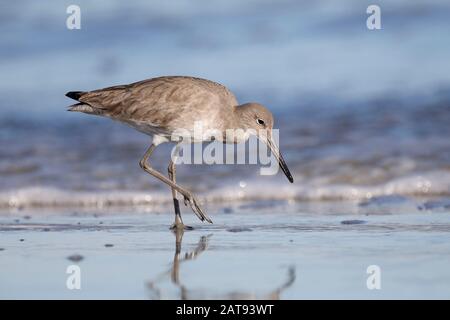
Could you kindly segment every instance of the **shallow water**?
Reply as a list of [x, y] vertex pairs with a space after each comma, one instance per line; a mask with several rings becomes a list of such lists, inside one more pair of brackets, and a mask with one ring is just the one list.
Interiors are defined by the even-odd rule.
[[[196, 230], [184, 232], [178, 253], [175, 235], [168, 231], [168, 224], [172, 217], [164, 210], [160, 214], [140, 212], [82, 212], [61, 214], [56, 212], [38, 215], [26, 211], [0, 218], [1, 247], [0, 256], [0, 298], [88, 298], [185, 299], [238, 298], [250, 299], [347, 298], [375, 299], [390, 298], [449, 298], [450, 228], [448, 208], [445, 212], [428, 210], [424, 213], [382, 214], [354, 213], [359, 208], [353, 203], [340, 203], [328, 205], [340, 208], [341, 213], [333, 213], [313, 204], [308, 206], [274, 204], [257, 209], [250, 203], [244, 203], [227, 213], [220, 213], [220, 208], [207, 207], [214, 221], [214, 225], [200, 224], [189, 214], [184, 214], [186, 222], [194, 226]], [[70, 265], [78, 265], [81, 269], [81, 290], [68, 290], [66, 268]], [[366, 285], [369, 265], [378, 265], [381, 271], [381, 290], [369, 290]], [[79, 254], [82, 261], [74, 262], [67, 258]]]

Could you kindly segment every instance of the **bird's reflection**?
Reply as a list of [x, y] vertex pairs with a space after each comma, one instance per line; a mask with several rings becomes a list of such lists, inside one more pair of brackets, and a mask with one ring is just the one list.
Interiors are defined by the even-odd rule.
[[[247, 292], [233, 292], [226, 295], [223, 299], [234, 300], [253, 300], [257, 299], [268, 300], [280, 300], [281, 293], [288, 288], [293, 285], [296, 279], [296, 270], [294, 266], [289, 266], [286, 281], [281, 285], [268, 293], [259, 296], [253, 293]], [[223, 297], [218, 297], [221, 298]]]
[[180, 298], [183, 300], [188, 299], [187, 294], [188, 291], [184, 285], [180, 281], [180, 264], [185, 261], [189, 260], [193, 260], [197, 258], [203, 251], [207, 250], [210, 237], [213, 235], [201, 236], [198, 242], [197, 246], [193, 251], [185, 253], [185, 255], [180, 258], [181, 252], [182, 239], [184, 231], [183, 229], [174, 232], [176, 237], [175, 252], [173, 263], [171, 270], [171, 279], [174, 284], [180, 288]]
[[169, 270], [162, 273], [154, 280], [147, 283], [147, 286], [151, 292], [154, 299], [159, 299], [163, 298], [162, 293], [157, 284], [165, 279], [169, 274], [172, 283], [177, 286], [180, 290], [180, 297], [177, 298], [184, 300], [188, 299], [187, 294], [188, 291], [185, 286], [181, 283], [180, 278], [180, 266], [183, 262], [196, 259], [200, 254], [208, 248], [209, 240], [212, 234], [201, 236], [198, 242], [197, 246], [193, 251], [187, 252], [181, 258], [182, 238], [183, 240], [184, 230], [182, 229], [175, 229], [174, 233], [175, 237], [175, 250], [173, 262]]
[[205, 292], [199, 293], [194, 290], [190, 290], [185, 286], [180, 278], [180, 266], [187, 261], [196, 259], [200, 254], [208, 249], [210, 239], [212, 234], [201, 236], [194, 250], [187, 252], [183, 255], [181, 254], [182, 248], [182, 240], [185, 231], [181, 229], [174, 232], [175, 238], [175, 251], [173, 261], [169, 269], [162, 273], [153, 280], [147, 283], [147, 288], [149, 289], [152, 299], [163, 299], [163, 293], [160, 286], [163, 282], [169, 278], [172, 284], [173, 284], [179, 289], [177, 294], [174, 299], [188, 300], [189, 299], [200, 299], [204, 298], [209, 299], [227, 299], [231, 300], [244, 299], [267, 299], [276, 300], [280, 299], [281, 293], [288, 288], [293, 285], [296, 279], [296, 270], [294, 266], [289, 266], [286, 279], [283, 283], [268, 293], [261, 295], [257, 295], [253, 293], [237, 291], [224, 294], [217, 297], [215, 293], [209, 294]]

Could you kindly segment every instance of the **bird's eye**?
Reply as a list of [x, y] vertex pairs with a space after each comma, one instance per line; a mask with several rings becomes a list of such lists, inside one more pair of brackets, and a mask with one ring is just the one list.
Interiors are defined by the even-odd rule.
[[266, 123], [261, 119], [257, 119], [257, 123], [260, 125], [264, 125]]

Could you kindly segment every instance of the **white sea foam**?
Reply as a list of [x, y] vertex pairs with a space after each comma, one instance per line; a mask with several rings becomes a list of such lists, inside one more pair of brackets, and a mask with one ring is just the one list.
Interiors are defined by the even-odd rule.
[[[297, 182], [293, 185], [281, 182], [277, 183], [271, 182], [264, 183], [248, 181], [244, 184], [240, 183], [214, 188], [209, 191], [197, 193], [200, 199], [207, 202], [236, 202], [250, 200], [318, 201], [341, 200], [365, 200], [385, 195], [420, 196], [450, 196], [450, 172], [434, 171], [395, 179], [384, 184], [368, 186], [354, 185]], [[0, 208], [32, 208], [71, 207], [104, 208], [118, 206], [153, 206], [172, 203], [170, 192], [154, 191], [128, 191], [123, 190], [107, 191], [74, 191], [41, 186], [43, 187], [30, 187], [0, 192]]]

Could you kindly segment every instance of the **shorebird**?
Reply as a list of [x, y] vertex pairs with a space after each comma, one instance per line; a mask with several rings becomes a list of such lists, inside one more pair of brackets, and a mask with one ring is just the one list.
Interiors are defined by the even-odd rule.
[[[202, 209], [196, 197], [187, 189], [177, 184], [175, 162], [180, 146], [178, 141], [168, 167], [168, 177], [151, 167], [148, 161], [150, 156], [158, 145], [165, 142], [173, 142], [173, 135], [181, 128], [192, 134], [196, 122], [201, 121], [204, 129], [218, 130], [223, 134], [220, 140], [224, 143], [237, 143], [245, 141], [249, 138], [248, 134], [238, 134], [231, 138], [225, 134], [226, 130], [239, 129], [246, 132], [250, 128], [258, 138], [266, 143], [277, 160], [280, 167], [292, 184], [293, 178], [277, 146], [273, 141], [272, 130], [274, 121], [271, 112], [261, 104], [255, 103], [247, 103], [239, 105], [233, 93], [224, 86], [209, 80], [183, 76], [166, 76], [144, 80], [126, 85], [119, 85], [91, 91], [69, 91], [66, 96], [80, 102], [70, 106], [68, 110], [110, 118], [124, 123], [147, 135], [153, 136], [151, 144], [140, 161], [141, 168], [164, 183], [171, 187], [175, 213], [174, 229], [191, 229], [183, 224], [177, 193], [183, 195], [185, 205], [189, 205], [198, 218], [202, 221], [212, 222]], [[202, 137], [192, 138], [193, 134], [189, 141], [193, 143], [207, 141]], [[182, 142], [187, 142], [185, 137]]]

